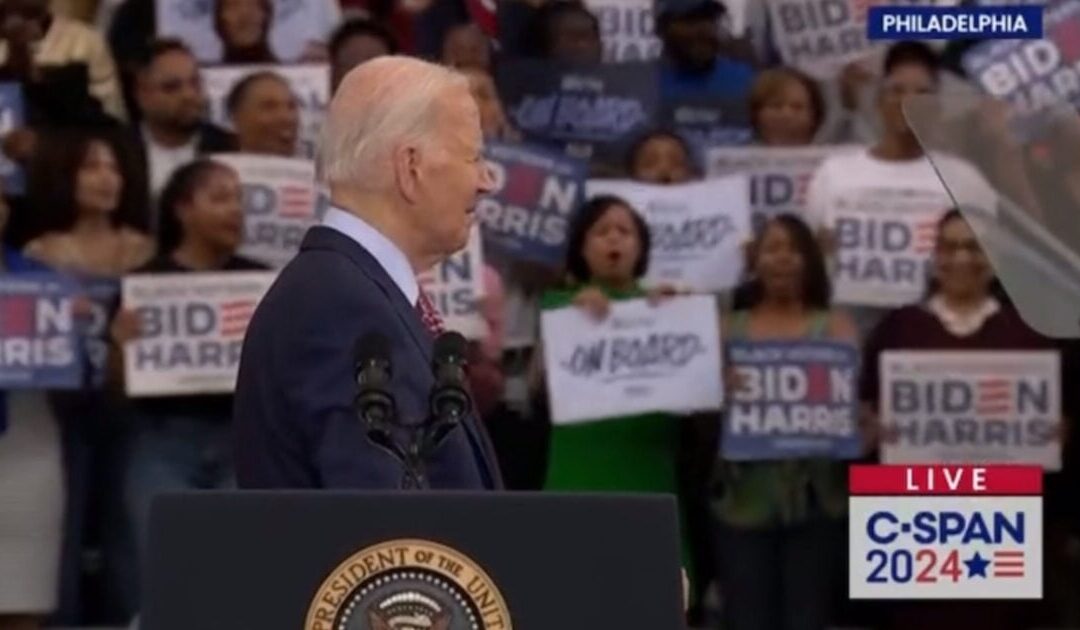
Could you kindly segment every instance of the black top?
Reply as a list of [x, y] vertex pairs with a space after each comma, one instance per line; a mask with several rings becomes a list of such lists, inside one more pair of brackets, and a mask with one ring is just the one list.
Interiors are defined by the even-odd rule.
[[[207, 394], [138, 398], [134, 399], [138, 409], [142, 414], [159, 418], [178, 416], [204, 420], [208, 422], [226, 422], [231, 418], [233, 394]], [[179, 264], [169, 253], [157, 256], [133, 273], [198, 273], [202, 272]], [[269, 269], [266, 265], [240, 256], [233, 256], [220, 268], [212, 272], [247, 271], [261, 271]]]
[[74, 127], [119, 128], [122, 123], [105, 112], [101, 103], [89, 91], [89, 69], [85, 63], [72, 62], [67, 64], [38, 66], [38, 76], [32, 81], [20, 76], [9, 67], [0, 67], [0, 82], [17, 82], [22, 86], [26, 116], [26, 125], [36, 129], [52, 127], [70, 128]]
[[267, 265], [241, 256], [232, 256], [220, 269], [210, 270], [198, 270], [187, 267], [177, 262], [171, 254], [159, 254], [131, 273], [215, 273], [223, 271], [264, 271], [270, 269]]

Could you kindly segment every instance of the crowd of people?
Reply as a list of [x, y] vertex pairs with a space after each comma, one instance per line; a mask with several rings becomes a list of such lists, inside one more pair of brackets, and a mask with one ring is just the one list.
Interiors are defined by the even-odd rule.
[[[896, 628], [966, 623], [981, 628], [1080, 627], [1080, 517], [1075, 447], [1068, 434], [1080, 401], [1070, 388], [1078, 347], [1037, 334], [1017, 313], [953, 192], [943, 185], [936, 171], [948, 171], [966, 189], [965, 204], [1003, 194], [1026, 208], [1080, 201], [1075, 179], [1046, 183], [1045, 172], [1019, 176], [1006, 147], [994, 155], [930, 157], [903, 112], [904, 99], [970, 83], [957, 60], [965, 46], [899, 42], [823, 81], [782, 63], [772, 38], [766, 0], [744, 3], [745, 32], [732, 32], [729, 8], [719, 0], [657, 0], [655, 11], [660, 99], [736, 99], [746, 104], [751, 145], [781, 149], [846, 144], [850, 150], [825, 159], [806, 186], [805, 211], [760, 218], [746, 247], [745, 269], [738, 285], [715, 296], [723, 342], [830, 340], [857, 346], [862, 357], [858, 386], [863, 462], [878, 461], [880, 445], [892, 438], [879, 422], [880, 354], [894, 350], [1050, 350], [1062, 356], [1063, 468], [1047, 476], [1044, 601], [1033, 603], [856, 604], [846, 598], [847, 460], [727, 461], [718, 447], [725, 411], [651, 413], [568, 425], [552, 423], [539, 320], [543, 310], [576, 306], [602, 321], [615, 301], [645, 297], [655, 304], [686, 292], [684, 287], [645, 285], [653, 240], [642, 209], [615, 195], [587, 198], [570, 216], [563, 264], [552, 269], [494, 254], [485, 259], [480, 313], [487, 331], [471, 345], [470, 375], [476, 407], [492, 437], [508, 488], [523, 490], [657, 492], [678, 496], [683, 528], [683, 560], [693, 583], [689, 620], [694, 625], [732, 629], [817, 629], [841, 625]], [[330, 94], [358, 64], [383, 55], [417, 55], [455, 67], [467, 77], [487, 141], [540, 144], [517, 127], [501, 96], [497, 67], [510, 54], [574, 66], [604, 63], [603, 26], [587, 0], [505, 0], [522, 37], [498, 37], [482, 1], [393, 2], [366, 0], [215, 0], [207, 20], [222, 49], [214, 61], [182, 37], [164, 36], [151, 0], [0, 0], [0, 81], [21, 89], [24, 119], [2, 136], [3, 157], [25, 176], [25, 190], [4, 190], [0, 211], [3, 276], [54, 271], [81, 280], [118, 280], [128, 275], [268, 270], [273, 265], [239, 254], [245, 235], [244, 183], [236, 171], [212, 156], [223, 153], [313, 158], [305, 139], [307, 107], [281, 68], [323, 65]], [[11, 389], [0, 394], [0, 630], [128, 624], [138, 615], [150, 503], [163, 491], [235, 487], [229, 393], [136, 398], [125, 395], [123, 347], [146, 325], [116, 297], [101, 318], [87, 297], [74, 302], [75, 317], [102, 330], [97, 376], [73, 390]], [[940, 208], [929, 250], [927, 292], [917, 303], [880, 306], [842, 303], [833, 289], [837, 240], [829, 210], [861, 188], [904, 191]], [[632, 139], [620, 164], [594, 159], [589, 174], [666, 187], [706, 179], [705, 145], [658, 123]], [[229, 87], [217, 122], [209, 115], [204, 73], [238, 64], [255, 67]], [[307, 12], [313, 25], [284, 55], [272, 31], [279, 21]], [[1042, 147], [1074, 166], [1076, 144]], [[740, 386], [729, 371], [723, 384], [730, 391]], [[977, 132], [993, 128], [981, 117]]]

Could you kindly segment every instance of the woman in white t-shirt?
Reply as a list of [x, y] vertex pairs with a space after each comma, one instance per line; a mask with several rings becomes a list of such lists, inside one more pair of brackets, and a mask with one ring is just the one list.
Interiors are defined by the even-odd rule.
[[[973, 166], [953, 156], [935, 153], [928, 155], [905, 118], [902, 106], [906, 97], [931, 94], [938, 90], [939, 60], [930, 48], [918, 42], [902, 42], [893, 46], [885, 56], [883, 81], [878, 96], [878, 108], [882, 126], [882, 135], [876, 145], [829, 158], [823, 162], [809, 183], [805, 219], [822, 237], [826, 250], [835, 253], [839, 241], [848, 235], [836, 233], [836, 214], [847, 211], [879, 212], [891, 218], [909, 217], [919, 225], [923, 216], [930, 222], [952, 206], [978, 207], [988, 212], [994, 212], [997, 196], [993, 189]], [[837, 298], [840, 303], [861, 307], [853, 311], [862, 331], [867, 332], [887, 308], [897, 307], [918, 298], [923, 288], [912, 285], [909, 297], [900, 297], [903, 290], [870, 299], [863, 295], [845, 295], [844, 281], [837, 281]], [[917, 280], [921, 283], [924, 274], [919, 273]]]

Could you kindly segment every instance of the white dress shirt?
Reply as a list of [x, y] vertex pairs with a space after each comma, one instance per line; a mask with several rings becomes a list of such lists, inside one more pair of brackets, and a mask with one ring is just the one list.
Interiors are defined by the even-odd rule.
[[182, 166], [194, 160], [197, 154], [198, 134], [193, 135], [190, 141], [177, 147], [166, 147], [155, 142], [150, 131], [144, 126], [142, 132], [142, 136], [145, 146], [148, 165], [151, 194], [156, 208], [156, 201], [172, 174]]
[[323, 225], [346, 235], [364, 248], [388, 274], [405, 297], [409, 304], [416, 305], [419, 297], [419, 285], [412, 267], [404, 253], [386, 236], [357, 216], [332, 205], [327, 210], [323, 220]]

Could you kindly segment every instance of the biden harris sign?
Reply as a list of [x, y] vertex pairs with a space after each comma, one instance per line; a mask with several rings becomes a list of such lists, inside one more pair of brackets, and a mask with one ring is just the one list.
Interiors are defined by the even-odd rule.
[[122, 289], [123, 308], [136, 312], [140, 323], [140, 336], [124, 346], [124, 363], [127, 392], [130, 396], [223, 393], [233, 392], [245, 331], [258, 302], [269, 288], [276, 274], [272, 272], [229, 272], [225, 273], [141, 274], [124, 277]]
[[723, 426], [721, 446], [724, 460], [771, 460], [807, 457], [852, 458], [860, 454], [861, 442], [857, 427], [857, 399], [855, 392], [858, 351], [853, 345], [829, 342], [801, 342], [797, 343], [732, 341], [728, 345], [728, 359], [738, 378], [739, 386], [732, 394]]
[[884, 352], [880, 358], [882, 379], [880, 414], [888, 440], [883, 446], [882, 456], [884, 463], [966, 462], [971, 463], [1019, 463], [1039, 465], [1049, 470], [1059, 470], [1061, 466], [1060, 424], [1061, 420], [1060, 359], [1056, 352], [1047, 351], [1013, 352]]

